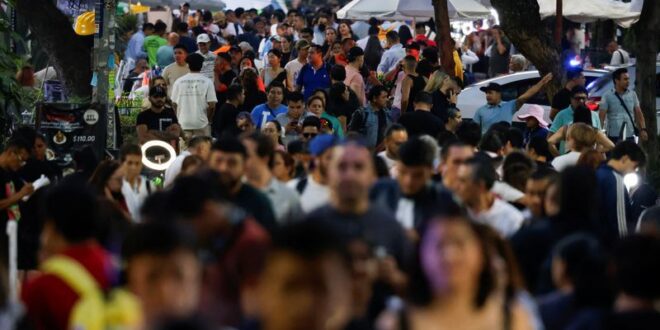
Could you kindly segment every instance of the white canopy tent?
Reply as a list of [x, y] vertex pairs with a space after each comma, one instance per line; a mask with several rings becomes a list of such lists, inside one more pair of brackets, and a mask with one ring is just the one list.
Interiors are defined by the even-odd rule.
[[234, 10], [239, 7], [246, 10], [254, 8], [259, 10], [271, 5], [276, 9], [281, 9], [287, 12], [287, 8], [283, 0], [221, 0], [226, 5], [225, 10]]
[[[639, 20], [644, 2], [644, 0], [633, 0], [629, 3], [613, 0], [581, 0], [577, 1], [569, 0], [563, 0], [562, 6], [563, 6], [562, 12], [564, 17], [572, 21], [581, 23], [592, 22], [601, 19], [612, 19], [619, 25], [627, 28]], [[556, 0], [537, 0], [539, 4], [541, 17], [544, 18], [555, 15], [556, 7]]]
[[[380, 19], [395, 20], [403, 20], [415, 18], [422, 18], [427, 19], [434, 16], [434, 9], [430, 0], [353, 0], [336, 13], [339, 18], [346, 19], [367, 20], [372, 17], [376, 17]], [[487, 18], [491, 13], [489, 9], [474, 0], [448, 0], [449, 19], [470, 19]]]

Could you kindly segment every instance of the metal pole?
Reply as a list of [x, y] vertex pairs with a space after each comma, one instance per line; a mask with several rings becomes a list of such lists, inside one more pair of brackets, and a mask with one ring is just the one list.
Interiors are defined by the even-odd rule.
[[113, 105], [110, 92], [111, 88], [109, 80], [110, 76], [110, 72], [114, 69], [115, 29], [116, 0], [97, 0], [95, 20], [98, 28], [94, 40], [94, 73], [96, 80], [94, 103], [98, 104], [100, 112], [106, 114], [100, 118], [107, 118], [106, 148], [116, 148], [115, 123]]

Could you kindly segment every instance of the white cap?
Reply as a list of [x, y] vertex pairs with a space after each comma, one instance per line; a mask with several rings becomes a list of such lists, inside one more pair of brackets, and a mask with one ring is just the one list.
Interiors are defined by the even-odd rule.
[[198, 35], [197, 39], [197, 43], [209, 43], [210, 41], [210, 39], [208, 35], [204, 33], [199, 35]]

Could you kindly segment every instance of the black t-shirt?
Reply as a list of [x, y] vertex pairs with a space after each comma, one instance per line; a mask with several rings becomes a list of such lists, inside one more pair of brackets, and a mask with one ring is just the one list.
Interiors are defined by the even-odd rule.
[[277, 225], [272, 205], [269, 199], [265, 194], [248, 184], [242, 184], [241, 188], [235, 196], [230, 197], [230, 202], [232, 202], [253, 216], [258, 223], [271, 234], [273, 234], [277, 227]]
[[378, 207], [370, 206], [366, 213], [361, 215], [341, 213], [329, 205], [318, 208], [307, 216], [306, 221], [321, 221], [328, 225], [339, 233], [344, 238], [348, 241], [355, 238], [360, 238], [370, 243], [375, 247], [383, 247], [388, 255], [392, 256], [398, 261], [400, 266], [404, 265], [409, 251], [409, 244], [405, 237], [404, 232], [402, 228], [390, 212]]
[[243, 111], [251, 113], [254, 108], [258, 105], [266, 103], [267, 99], [266, 93], [259, 90], [255, 91], [245, 90], [245, 99], [244, 104], [240, 107], [241, 111]]
[[339, 100], [336, 100], [330, 97], [328, 101], [327, 112], [336, 117], [345, 116], [348, 122], [355, 111], [361, 107], [359, 100], [356, 94], [353, 90], [349, 89], [349, 100], [345, 102], [343, 99]]
[[570, 92], [567, 88], [563, 88], [558, 92], [556, 93], [552, 100], [552, 105], [551, 103], [552, 108], [558, 109], [560, 111], [567, 108], [570, 104]]
[[427, 134], [433, 137], [437, 136], [437, 134], [444, 130], [444, 126], [442, 122], [438, 117], [427, 111], [414, 111], [412, 112], [404, 113], [399, 120], [399, 124], [405, 127], [410, 137]]
[[236, 125], [236, 118], [241, 109], [238, 108], [230, 103], [225, 103], [220, 105], [219, 109], [215, 112], [213, 120], [213, 132], [215, 137], [219, 138], [226, 134], [233, 135], [238, 135], [238, 129]]
[[147, 125], [148, 130], [165, 131], [170, 126], [174, 124], [179, 124], [175, 113], [173, 109], [166, 106], [160, 113], [156, 113], [150, 109], [143, 111], [138, 114], [136, 122], [136, 126], [141, 125]]
[[20, 169], [18, 174], [20, 178], [21, 178], [27, 182], [33, 182], [40, 177], [42, 174], [49, 178], [50, 181], [54, 183], [62, 177], [62, 173], [61, 169], [57, 166], [55, 162], [44, 160], [46, 161], [40, 161], [34, 158], [31, 158], [27, 160], [25, 165]]
[[450, 102], [448, 96], [438, 90], [437, 90], [432, 93], [433, 105], [431, 111], [431, 113], [440, 118], [443, 123], [448, 119], [448, 110], [455, 105]]
[[423, 76], [418, 74], [417, 76], [408, 75], [408, 78], [412, 80], [413, 84], [411, 86], [409, 94], [409, 100], [407, 109], [402, 109], [402, 111], [407, 112], [412, 112], [415, 110], [413, 101], [418, 93], [424, 90], [426, 82]]
[[[227, 87], [231, 85], [231, 84], [237, 76], [233, 70], [228, 70], [228, 71], [220, 75], [219, 79], [221, 83], [227, 86]], [[227, 100], [227, 93], [226, 91], [224, 92], [216, 92], [217, 102], [217, 104], [224, 104]]]
[[419, 75], [426, 77], [429, 77], [434, 71], [438, 69], [438, 66], [433, 64], [428, 60], [427, 59], [423, 59], [421, 60], [420, 60], [417, 66], [416, 71]]

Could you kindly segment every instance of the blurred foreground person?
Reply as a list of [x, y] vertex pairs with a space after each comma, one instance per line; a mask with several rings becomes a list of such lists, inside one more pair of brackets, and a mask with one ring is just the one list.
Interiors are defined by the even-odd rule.
[[341, 237], [329, 227], [319, 222], [307, 222], [285, 227], [275, 238], [273, 247], [268, 257], [260, 282], [259, 293], [261, 330], [343, 330], [350, 318], [351, 294], [351, 268], [349, 256], [341, 242]]
[[141, 301], [144, 313], [145, 323], [148, 327], [154, 326], [168, 318], [179, 318], [189, 316], [195, 313], [199, 299], [201, 280], [201, 268], [196, 256], [195, 241], [189, 229], [175, 223], [159, 222], [153, 222], [135, 226], [127, 236], [123, 246], [123, 260], [126, 265], [127, 286]]

